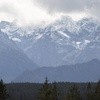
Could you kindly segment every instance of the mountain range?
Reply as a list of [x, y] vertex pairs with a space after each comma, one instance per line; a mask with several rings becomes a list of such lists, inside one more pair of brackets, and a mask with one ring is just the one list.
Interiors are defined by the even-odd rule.
[[100, 60], [100, 22], [92, 18], [84, 18], [78, 21], [73, 20], [69, 17], [62, 16], [61, 18], [53, 22], [46, 25], [43, 23], [39, 25], [34, 25], [22, 27], [17, 25], [13, 22], [9, 22], [5, 21], [0, 22], [0, 70], [0, 77], [5, 79], [6, 80], [13, 80], [20, 75], [23, 71], [32, 70], [39, 67], [46, 67], [50, 68], [65, 65], [70, 66], [78, 64], [83, 64], [92, 61], [93, 59], [97, 59]]
[[50, 83], [51, 82], [55, 82], [53, 81], [60, 82], [97, 82], [100, 78], [100, 60], [94, 59], [86, 63], [71, 65], [67, 65], [56, 67], [46, 67], [38, 68], [32, 71], [33, 70], [29, 71], [26, 71], [24, 72], [18, 77], [14, 80], [12, 81], [15, 82], [34, 82], [38, 83], [39, 81], [39, 83], [44, 82], [45, 78], [47, 77]]
[[15, 42], [15, 43], [30, 59], [38, 65], [41, 66], [58, 66], [68, 64], [73, 64], [86, 62], [91, 60], [95, 58], [100, 59], [100, 55], [98, 55], [100, 51], [100, 23], [94, 19], [92, 18], [84, 18], [78, 21], [73, 21], [71, 18], [63, 16], [64, 17], [62, 17], [54, 22], [50, 23], [49, 25], [45, 25], [45, 24], [34, 26], [36, 25], [32, 25], [28, 27], [22, 27], [18, 26], [13, 23], [11, 23], [3, 21], [0, 23], [0, 27], [1, 31], [8, 35], [9, 39], [10, 39]]

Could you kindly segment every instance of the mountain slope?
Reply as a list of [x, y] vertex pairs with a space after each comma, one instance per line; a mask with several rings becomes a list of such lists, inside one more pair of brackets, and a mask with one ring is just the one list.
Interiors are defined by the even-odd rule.
[[87, 62], [95, 58], [100, 59], [100, 55], [98, 55], [100, 52], [100, 22], [99, 22], [92, 18], [84, 18], [78, 21], [73, 21], [71, 18], [63, 16], [62, 18], [57, 20], [50, 24], [46, 25], [41, 25], [35, 26], [35, 25], [27, 27], [20, 27], [14, 24], [15, 23], [2, 22], [0, 23], [0, 27], [3, 33], [4, 31], [9, 37], [9, 38], [13, 40], [19, 48], [23, 50], [28, 57], [33, 61], [40, 66], [57, 66], [69, 64], [73, 64]]
[[45, 67], [39, 68], [35, 70], [31, 71], [26, 71], [21, 75], [14, 80], [14, 82], [43, 82], [45, 77], [48, 77], [49, 81], [52, 81], [50, 82], [55, 81], [59, 82], [61, 81], [76, 82], [85, 82], [98, 81], [100, 78], [100, 61], [96, 59], [92, 60], [92, 61], [85, 63], [73, 65], [69, 65], [57, 67]]
[[37, 65], [33, 63], [34, 62], [30, 60], [26, 55], [27, 54], [22, 53], [24, 52], [20, 50], [12, 40], [9, 40], [8, 36], [0, 31], [0, 78], [1, 78], [5, 79], [5, 81], [10, 81], [16, 77], [24, 71], [28, 69], [33, 69], [37, 67]]

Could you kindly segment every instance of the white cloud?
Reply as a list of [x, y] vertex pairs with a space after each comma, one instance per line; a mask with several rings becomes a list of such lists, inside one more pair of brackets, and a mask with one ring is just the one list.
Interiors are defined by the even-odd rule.
[[88, 9], [87, 10], [87, 14], [96, 18], [100, 21], [100, 0], [95, 0], [93, 1], [92, 2], [92, 6]]
[[90, 5], [90, 1], [92, 0], [32, 0], [34, 1], [32, 2], [37, 1], [37, 3], [41, 5], [43, 7], [49, 10], [50, 11], [51, 11], [58, 12], [56, 11], [61, 12], [75, 12], [84, 11], [85, 8], [89, 5]]
[[23, 25], [27, 24], [38, 23], [42, 21], [51, 21], [55, 19], [57, 17], [63, 14], [68, 15], [74, 18], [74, 19], [78, 19], [88, 15], [91, 16], [92, 16], [99, 19], [100, 15], [99, 8], [100, 10], [100, 0], [0, 0], [0, 20], [11, 20], [9, 21], [16, 20], [19, 24], [23, 24]]
[[[94, 17], [100, 20], [100, 0], [36, 0], [35, 1], [37, 1], [37, 3], [45, 9], [49, 9], [47, 10], [51, 13], [58, 13], [56, 12], [68, 14], [72, 16], [72, 17], [76, 19], [79, 18], [83, 17], [84, 16]], [[33, 1], [35, 0], [32, 1], [35, 2]]]
[[35, 2], [34, 3], [30, 0], [0, 0], [0, 17], [1, 15], [0, 19], [3, 20], [10, 20], [8, 19], [12, 20], [12, 19], [17, 21], [18, 23], [23, 24], [28, 24], [35, 23], [35, 24], [41, 21], [51, 20], [52, 18], [52, 16], [48, 15], [50, 14], [47, 14], [46, 10], [42, 9], [42, 8], [37, 6]]

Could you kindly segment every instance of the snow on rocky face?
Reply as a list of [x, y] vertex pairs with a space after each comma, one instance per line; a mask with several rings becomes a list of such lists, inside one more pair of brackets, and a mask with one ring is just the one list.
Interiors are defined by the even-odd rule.
[[45, 25], [41, 26], [36, 26], [34, 25], [30, 27], [24, 27], [26, 28], [19, 27], [12, 23], [5, 22], [1, 22], [0, 24], [0, 28], [2, 32], [6, 33], [9, 37], [9, 38], [15, 42], [19, 48], [20, 48], [26, 53], [28, 57], [40, 66], [55, 66], [67, 64], [72, 64], [86, 62], [95, 58], [100, 59], [100, 54], [99, 56], [100, 50], [100, 23], [95, 20], [92, 18], [84, 18], [76, 22], [71, 19], [71, 18], [62, 16], [62, 18], [46, 26]]

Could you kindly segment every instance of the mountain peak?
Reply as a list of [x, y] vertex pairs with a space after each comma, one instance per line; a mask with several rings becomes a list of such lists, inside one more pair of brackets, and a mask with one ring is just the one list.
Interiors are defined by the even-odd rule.
[[[13, 26], [15, 25], [9, 25], [5, 27], [2, 31], [9, 36], [10, 39], [21, 49], [27, 54], [30, 59], [34, 61], [41, 66], [46, 66], [46, 65], [50, 66], [50, 65], [54, 66], [66, 64], [68, 63], [69, 64], [81, 63], [89, 61], [95, 58], [100, 59], [100, 57], [98, 54], [100, 51], [100, 39], [99, 30], [100, 26], [99, 22], [95, 21], [95, 19], [91, 18], [84, 18], [79, 21], [73, 21], [70, 17], [62, 16], [61, 18], [55, 21], [55, 22], [44, 27], [38, 26], [26, 27], [28, 28]], [[49, 51], [49, 55], [48, 53], [47, 51]], [[43, 61], [40, 60], [42, 59]], [[54, 56], [55, 54], [55, 58]], [[40, 63], [41, 61], [41, 65]]]

